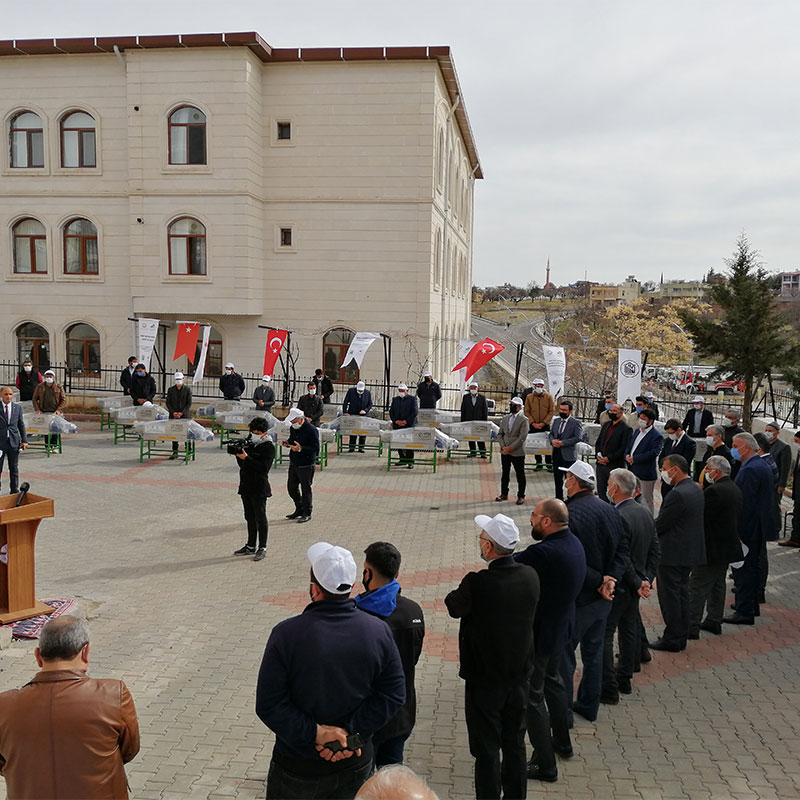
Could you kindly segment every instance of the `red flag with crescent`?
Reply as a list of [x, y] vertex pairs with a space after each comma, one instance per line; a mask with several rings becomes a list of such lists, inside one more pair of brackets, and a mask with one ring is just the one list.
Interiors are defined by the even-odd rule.
[[263, 375], [273, 375], [274, 368], [281, 350], [287, 337], [287, 330], [270, 330], [268, 334], [265, 352]]
[[452, 373], [464, 368], [466, 370], [467, 381], [473, 376], [495, 356], [504, 350], [504, 346], [494, 341], [487, 337], [474, 345], [463, 359], [453, 368]]
[[193, 365], [197, 354], [197, 344], [199, 333], [199, 323], [193, 322], [179, 322], [178, 324], [175, 353], [173, 360], [176, 360], [185, 355], [188, 359]]

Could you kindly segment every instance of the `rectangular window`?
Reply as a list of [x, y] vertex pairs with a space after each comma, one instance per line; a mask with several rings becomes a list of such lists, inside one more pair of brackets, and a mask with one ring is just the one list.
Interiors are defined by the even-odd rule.
[[277, 140], [282, 141], [286, 141], [291, 140], [291, 122], [277, 122]]
[[98, 274], [99, 270], [99, 265], [98, 244], [97, 239], [85, 239], [86, 261], [86, 274]]
[[15, 272], [20, 273], [32, 273], [30, 244], [28, 237], [20, 237], [15, 240]]
[[280, 230], [280, 247], [292, 247], [292, 229], [283, 227]]
[[182, 126], [175, 126], [170, 128], [170, 151], [171, 163], [176, 164], [187, 164], [186, 132], [186, 128]]
[[96, 140], [94, 131], [81, 131], [81, 139], [83, 158], [83, 162], [82, 166], [87, 167], [96, 167]]
[[44, 167], [44, 156], [43, 131], [31, 131], [30, 136], [30, 141], [31, 149], [29, 167]]
[[80, 239], [76, 237], [66, 237], [66, 268], [65, 270], [67, 274], [81, 274], [81, 255], [80, 251], [81, 243]]
[[184, 237], [175, 237], [170, 239], [170, 256], [171, 274], [176, 275], [187, 275], [187, 250]]
[[188, 134], [188, 164], [206, 164], [205, 149], [205, 126], [190, 126], [186, 129]]
[[79, 143], [78, 145], [79, 131], [64, 131], [63, 154], [63, 167], [79, 167]]
[[206, 275], [205, 265], [206, 263], [205, 254], [205, 237], [192, 237], [188, 239], [189, 247], [190, 267], [189, 274], [194, 275]]

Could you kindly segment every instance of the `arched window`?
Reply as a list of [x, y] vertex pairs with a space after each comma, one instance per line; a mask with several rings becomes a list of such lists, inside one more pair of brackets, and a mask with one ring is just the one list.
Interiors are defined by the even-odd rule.
[[196, 219], [185, 217], [175, 221], [169, 226], [168, 233], [169, 259], [169, 274], [174, 275], [206, 275], [206, 231], [204, 225]]
[[44, 226], [40, 221], [30, 218], [18, 221], [12, 228], [13, 244], [13, 270], [15, 274], [47, 274], [47, 255], [46, 234]]
[[442, 232], [437, 229], [435, 240], [434, 265], [434, 284], [439, 285], [441, 281], [442, 257]]
[[323, 368], [326, 375], [335, 381], [352, 383], [359, 380], [359, 368], [353, 360], [347, 367], [341, 367], [354, 335], [352, 331], [342, 328], [329, 330], [323, 337]]
[[96, 167], [96, 128], [94, 118], [84, 111], [75, 111], [62, 118], [61, 125], [61, 165], [66, 168], [81, 167]]
[[85, 323], [77, 323], [69, 328], [66, 335], [67, 365], [72, 376], [79, 377], [99, 376], [101, 363], [100, 358], [100, 341], [98, 331], [93, 327]]
[[196, 107], [184, 106], [173, 111], [168, 117], [169, 163], [173, 165], [194, 165], [207, 163], [206, 152], [206, 115]]
[[[209, 344], [205, 362], [204, 375], [207, 377], [221, 377], [223, 373], [223, 346], [222, 335], [217, 329], [212, 326], [210, 331], [209, 340]], [[203, 333], [203, 326], [201, 323], [195, 354], [194, 363], [190, 364], [187, 359], [184, 367], [182, 371], [188, 375], [194, 375], [198, 363], [202, 345]]]
[[44, 142], [42, 121], [38, 114], [28, 111], [23, 111], [12, 118], [10, 128], [10, 142], [11, 164], [12, 168], [35, 168], [44, 166]]
[[79, 274], [96, 275], [99, 271], [99, 259], [97, 229], [91, 221], [79, 217], [67, 223], [64, 228], [64, 268], [65, 274]]
[[35, 323], [27, 322], [20, 325], [15, 332], [16, 336], [18, 364], [22, 364], [26, 360], [30, 360], [34, 367], [41, 371], [50, 368], [49, 345], [49, 335], [43, 327]]

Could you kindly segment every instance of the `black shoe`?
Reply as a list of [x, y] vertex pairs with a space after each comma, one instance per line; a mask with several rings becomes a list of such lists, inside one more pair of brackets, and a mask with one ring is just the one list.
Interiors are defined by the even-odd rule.
[[359, 447], [358, 450], [359, 453], [364, 453], [365, 451], [366, 450], [362, 447]]
[[680, 652], [684, 649], [678, 645], [672, 644], [660, 638], [653, 642], [650, 643], [650, 649], [669, 652]]
[[172, 453], [169, 457], [170, 460], [173, 460], [178, 458], [179, 457], [177, 452], [172, 452]]
[[748, 617], [737, 614], [727, 617], [722, 618], [722, 623], [728, 624], [743, 625], [755, 625], [754, 617]]
[[264, 559], [266, 554], [266, 548], [258, 548], [252, 561], [259, 561]]
[[303, 516], [301, 511], [297, 510], [291, 514], [287, 515], [286, 514], [286, 519], [293, 520]]
[[609, 692], [610, 693], [602, 693], [600, 697], [600, 702], [604, 704], [615, 705], [619, 704], [620, 700], [619, 693], [614, 694]]
[[555, 753], [559, 756], [564, 759], [571, 759], [574, 755], [574, 748], [570, 745], [563, 748], [559, 748], [553, 745], [553, 749]]
[[588, 711], [584, 711], [577, 707], [577, 704], [573, 704], [573, 713], [577, 714], [585, 719], [590, 722], [595, 722], [597, 718], [597, 713], [595, 712], [592, 716]]
[[477, 457], [477, 453], [473, 452], [470, 452], [468, 455], [469, 458], [473, 458]]
[[688, 635], [688, 639], [691, 640], [698, 640], [700, 639], [700, 635], [699, 631], [697, 632], [690, 632]]
[[348, 450], [349, 453], [351, 453], [355, 452], [355, 447], [349, 447]]
[[558, 778], [558, 774], [557, 769], [548, 770], [546, 771], [541, 769], [538, 765], [529, 762], [527, 769], [527, 778], [530, 780], [537, 780], [545, 782], [556, 782]]
[[480, 455], [480, 458], [485, 459], [487, 458], [487, 455], [484, 453]]
[[719, 636], [722, 632], [722, 627], [720, 623], [706, 621], [702, 621], [699, 626], [700, 630], [708, 632]]
[[407, 464], [406, 467], [408, 469], [413, 469], [414, 467], [414, 465], [412, 464]]
[[311, 517], [310, 515], [305, 515], [307, 516], [301, 516], [297, 519], [297, 523], [306, 523], [306, 522], [310, 521]]
[[244, 546], [237, 550], [232, 554], [236, 555], [251, 555], [255, 553], [255, 548], [248, 545], [244, 545]]
[[618, 676], [617, 677], [618, 690], [620, 694], [630, 695], [632, 692], [631, 679]]
[[648, 649], [642, 649], [640, 656], [640, 663], [650, 663], [652, 660], [652, 656]]

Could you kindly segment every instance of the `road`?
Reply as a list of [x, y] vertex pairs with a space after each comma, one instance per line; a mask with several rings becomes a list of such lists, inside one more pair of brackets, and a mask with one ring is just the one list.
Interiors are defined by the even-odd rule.
[[529, 319], [513, 324], [508, 328], [504, 325], [494, 323], [473, 315], [471, 322], [472, 337], [477, 340], [488, 337], [504, 345], [507, 349], [493, 360], [513, 378], [517, 343], [521, 341], [526, 343], [521, 370], [521, 384], [527, 385], [535, 377], [545, 378], [545, 369], [540, 345], [545, 343], [541, 329], [544, 322], [544, 316], [537, 313], [531, 315]]

